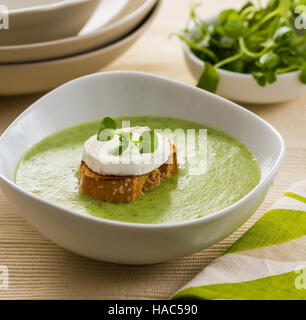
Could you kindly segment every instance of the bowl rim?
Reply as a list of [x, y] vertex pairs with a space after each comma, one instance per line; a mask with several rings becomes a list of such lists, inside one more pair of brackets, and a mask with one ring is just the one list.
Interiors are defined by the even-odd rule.
[[0, 136], [0, 144], [8, 136], [10, 132], [19, 122], [22, 119], [33, 111], [40, 107], [41, 102], [47, 100], [49, 96], [56, 95], [58, 90], [65, 88], [73, 87], [77, 84], [92, 78], [107, 77], [113, 75], [136, 76], [148, 79], [153, 79], [167, 83], [171, 83], [179, 87], [187, 88], [196, 92], [201, 92], [201, 94], [206, 95], [238, 109], [240, 113], [243, 112], [263, 123], [276, 135], [280, 142], [280, 146], [279, 155], [266, 177], [259, 182], [251, 191], [238, 201], [223, 209], [212, 213], [206, 216], [192, 220], [180, 222], [149, 224], [141, 223], [135, 223], [110, 220], [80, 213], [66, 208], [49, 200], [43, 199], [24, 189], [19, 186], [14, 182], [4, 176], [0, 172], [0, 180], [2, 180], [17, 192], [21, 193], [25, 196], [30, 198], [34, 201], [37, 201], [52, 208], [71, 215], [72, 217], [81, 219], [85, 221], [94, 223], [105, 224], [112, 226], [139, 229], [162, 229], [185, 228], [203, 223], [208, 223], [224, 216], [249, 200], [264, 186], [268, 185], [271, 181], [272, 177], [277, 173], [282, 163], [285, 156], [286, 148], [285, 142], [278, 130], [266, 121], [258, 116], [254, 113], [233, 102], [212, 93], [182, 82], [158, 75], [139, 71], [110, 71], [91, 74], [73, 80], [66, 83], [51, 91], [36, 101], [15, 119], [10, 125]]
[[46, 4], [35, 5], [28, 7], [13, 9], [8, 9], [9, 16], [10, 15], [18, 15], [30, 13], [39, 13], [53, 10], [57, 10], [68, 7], [72, 5], [89, 2], [95, 1], [97, 0], [57, 0], [57, 2]]
[[[224, 75], [224, 76], [240, 78], [251, 80], [255, 80], [251, 74], [247, 73], [242, 73], [231, 71], [225, 69], [219, 68], [216, 69], [220, 75]], [[183, 49], [184, 51], [190, 60], [197, 64], [199, 68], [200, 68], [204, 67], [205, 63], [205, 61], [204, 61], [199, 58], [193, 53], [188, 45], [184, 42], [182, 43]], [[293, 77], [297, 76], [300, 72], [300, 70], [295, 70], [297, 71], [292, 71], [280, 74], [279, 73], [276, 77], [278, 78]]]
[[[147, 0], [134, 11], [118, 21], [104, 27], [103, 26], [99, 28], [94, 31], [81, 36], [77, 35], [71, 37], [43, 42], [39, 43], [33, 43], [21, 45], [0, 46], [0, 52], [2, 51], [21, 50], [26, 49], [28, 50], [36, 48], [45, 48], [49, 46], [53, 46], [65, 43], [65, 44], [72, 43], [75, 41], [80, 41], [81, 39], [85, 39], [93, 37], [99, 34], [103, 28], [103, 33], [113, 31], [111, 30], [119, 28], [123, 25], [128, 23], [135, 18], [142, 12], [152, 5], [152, 6], [162, 0]], [[83, 0], [71, 0], [73, 1], [85, 1]], [[113, 44], [111, 43], [104, 45], [107, 46]], [[93, 0], [88, 0], [91, 1]], [[118, 41], [121, 39], [117, 40]]]

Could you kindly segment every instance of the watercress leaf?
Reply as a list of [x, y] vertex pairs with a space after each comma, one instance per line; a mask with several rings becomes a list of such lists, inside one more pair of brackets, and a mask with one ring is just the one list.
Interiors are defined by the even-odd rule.
[[304, 66], [299, 75], [299, 80], [304, 84], [306, 84], [306, 66]]
[[111, 129], [116, 130], [116, 124], [115, 120], [110, 117], [105, 117], [101, 122], [100, 127], [104, 129]]
[[114, 135], [114, 130], [112, 129], [104, 129], [100, 128], [97, 135], [97, 140], [103, 142], [108, 141], [113, 139]]
[[215, 93], [219, 82], [219, 75], [217, 71], [213, 65], [208, 62], [205, 62], [204, 69], [204, 70], [198, 82], [197, 87], [211, 92]]
[[226, 9], [228, 10], [223, 10], [219, 15], [218, 20], [220, 25], [222, 26], [226, 24], [230, 18], [230, 16], [235, 17], [239, 17], [239, 14], [233, 9]]
[[245, 64], [244, 60], [241, 58], [236, 60], [235, 60], [229, 63], [226, 67], [226, 69], [234, 72], [243, 73]]
[[282, 48], [279, 52], [281, 59], [284, 64], [288, 66], [292, 65], [296, 65], [297, 60], [298, 58], [296, 54], [289, 49], [287, 50]]
[[254, 8], [254, 4], [250, 1], [247, 2], [243, 5], [239, 11], [239, 15], [240, 14], [244, 11], [246, 11], [244, 10], [251, 7]]
[[257, 72], [252, 72], [252, 74], [254, 78], [260, 86], [264, 87], [266, 84], [266, 77], [264, 73], [263, 72], [255, 71]]
[[121, 155], [122, 153], [128, 149], [130, 142], [130, 141], [126, 139], [122, 139], [122, 140], [119, 146], [113, 149], [111, 153], [112, 155], [117, 156]]
[[244, 21], [240, 19], [235, 19], [237, 20], [232, 20], [227, 23], [224, 27], [224, 29], [227, 35], [232, 38], [234, 39], [238, 39], [239, 37], [243, 37], [246, 35], [247, 31], [246, 25]]
[[271, 70], [267, 70], [265, 73], [266, 78], [267, 82], [271, 84], [272, 83], [273, 83], [277, 80], [275, 72]]
[[139, 148], [139, 152], [142, 153], [154, 153], [157, 149], [159, 144], [158, 137], [155, 132], [151, 130], [152, 131], [144, 131], [141, 135], [139, 139], [140, 142], [138, 146]]
[[286, 16], [288, 11], [289, 11], [292, 4], [292, 0], [280, 0], [279, 3], [279, 9], [280, 13], [282, 16]]
[[252, 19], [256, 12], [256, 8], [252, 2], [250, 1], [249, 1], [239, 10], [239, 14], [244, 17], [250, 19], [248, 20]]
[[279, 6], [280, 0], [272, 0], [268, 2], [266, 10], [267, 12], [272, 11], [273, 11]]
[[280, 61], [280, 59], [278, 55], [273, 52], [269, 52], [264, 54], [259, 58], [259, 62], [262, 67], [268, 69], [268, 68], [271, 69], [279, 65]]
[[276, 30], [276, 31], [273, 36], [273, 40], [277, 42], [283, 41], [287, 41], [290, 40], [293, 34], [293, 29], [292, 29], [287, 26], [283, 26]]
[[191, 47], [193, 53], [202, 60], [205, 61], [207, 60], [213, 62], [211, 63], [215, 63], [218, 60], [214, 53], [209, 49], [205, 48], [201, 48], [201, 49]]
[[225, 48], [231, 48], [233, 45], [235, 41], [231, 37], [227, 36], [222, 36], [219, 41], [220, 47]]
[[193, 53], [201, 59], [206, 59], [207, 57], [212, 60], [216, 62], [218, 60], [217, 57], [213, 51], [202, 45], [204, 44], [199, 45], [196, 40], [197, 39], [189, 39], [186, 34], [187, 33], [183, 34], [180, 33], [176, 34], [179, 38], [189, 46]]

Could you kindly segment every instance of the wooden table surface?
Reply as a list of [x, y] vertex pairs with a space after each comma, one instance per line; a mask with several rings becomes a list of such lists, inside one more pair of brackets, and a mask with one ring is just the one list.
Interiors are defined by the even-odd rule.
[[[81, 257], [58, 247], [37, 232], [22, 219], [17, 211], [4, 197], [0, 190], [0, 265], [6, 265], [9, 270], [9, 290], [0, 290], [0, 298], [54, 298], [135, 299], [148, 299], [157, 298], [166, 299], [200, 271], [205, 265], [218, 256], [240, 236], [252, 224], [258, 219], [261, 215], [292, 183], [306, 178], [306, 95], [289, 102], [279, 104], [255, 106], [253, 105], [245, 106], [276, 127], [284, 137], [287, 145], [287, 155], [273, 187], [262, 206], [251, 219], [231, 236], [212, 247], [190, 256], [163, 264], [143, 267], [119, 266], [95, 261]], [[189, 0], [164, 0], [158, 17], [138, 42], [124, 55], [102, 71], [121, 70], [135, 70], [154, 73], [191, 84], [195, 83], [184, 62], [180, 42], [174, 38], [169, 39], [169, 33], [185, 25], [188, 14]], [[43, 94], [32, 94], [34, 95], [11, 97], [0, 97], [0, 133], [24, 110]], [[242, 4], [240, 0], [206, 0], [200, 11], [205, 15], [216, 12], [222, 8]]]

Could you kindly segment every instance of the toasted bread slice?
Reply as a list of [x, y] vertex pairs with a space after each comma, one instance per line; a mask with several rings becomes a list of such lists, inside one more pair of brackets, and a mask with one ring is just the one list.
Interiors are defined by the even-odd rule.
[[116, 203], [132, 201], [142, 196], [144, 192], [149, 190], [157, 186], [162, 182], [170, 178], [174, 174], [178, 172], [178, 166], [176, 150], [174, 144], [171, 147], [171, 154], [167, 162], [150, 172], [146, 174], [135, 176], [124, 176], [102, 175], [95, 173], [88, 167], [84, 161], [81, 162], [79, 180], [79, 186], [80, 190], [89, 196], [96, 199]]

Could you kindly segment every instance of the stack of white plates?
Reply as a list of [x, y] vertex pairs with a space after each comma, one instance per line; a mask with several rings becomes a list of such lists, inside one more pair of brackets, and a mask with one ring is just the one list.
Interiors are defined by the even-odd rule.
[[[0, 95], [7, 95], [24, 94], [49, 90], [77, 77], [98, 71], [125, 52], [146, 29], [155, 16], [161, 4], [161, 0], [47, 0], [6, 0], [9, 8], [9, 30], [0, 29]], [[65, 9], [73, 15], [72, 19], [64, 15]], [[40, 20], [37, 24], [33, 23], [35, 13]], [[23, 2], [25, 6], [21, 9], [17, 7]], [[35, 6], [35, 2], [46, 4]], [[41, 41], [42, 34], [42, 30], [44, 39], [49, 41]], [[66, 33], [63, 38], [63, 28]], [[23, 27], [18, 29], [19, 24]], [[71, 36], [73, 32], [77, 33]]]

